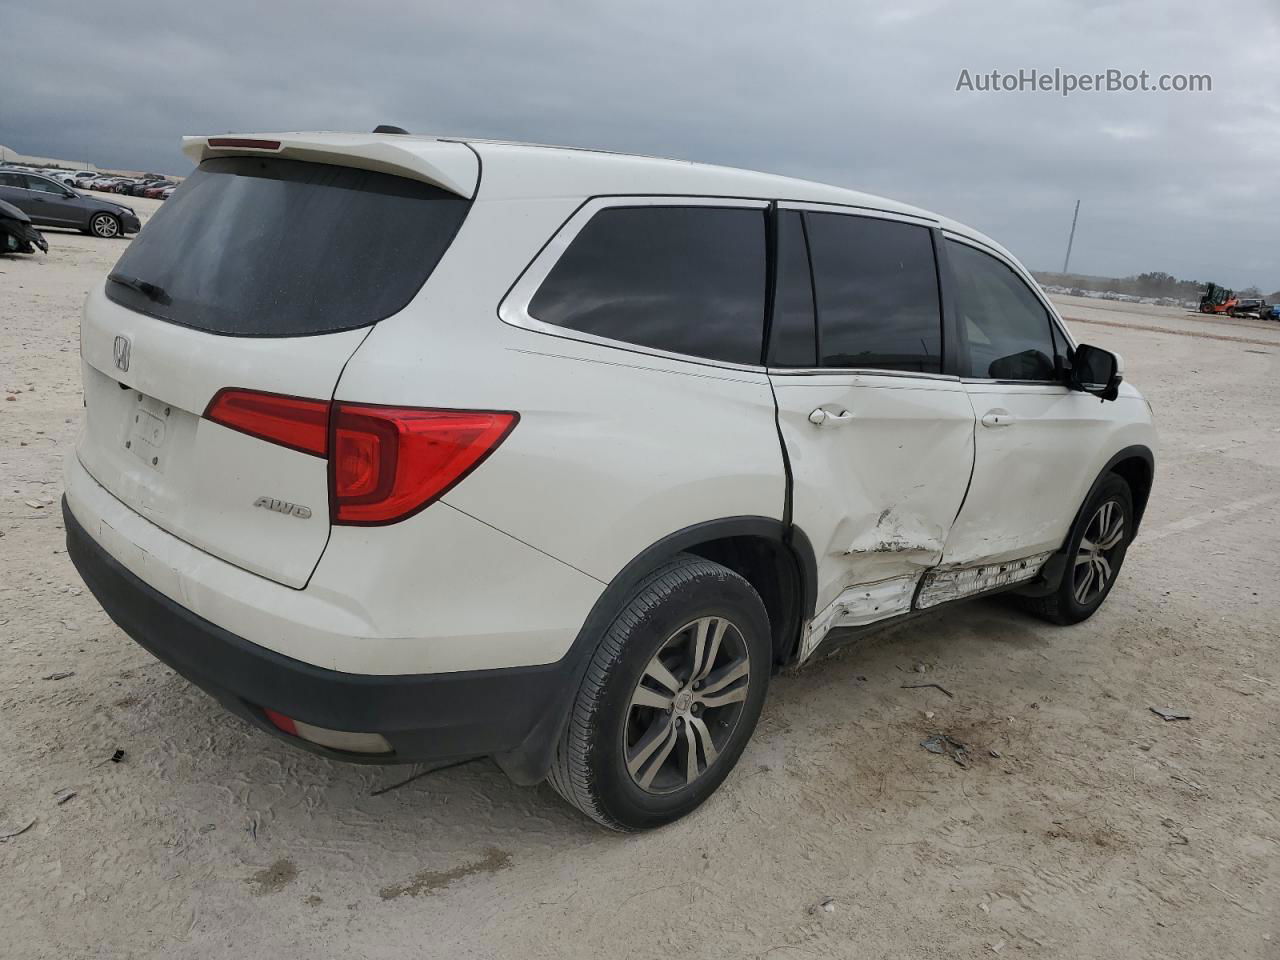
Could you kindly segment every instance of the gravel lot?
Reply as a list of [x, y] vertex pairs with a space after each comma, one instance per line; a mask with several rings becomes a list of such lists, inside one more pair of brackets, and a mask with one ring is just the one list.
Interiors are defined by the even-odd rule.
[[[415, 768], [337, 766], [248, 729], [131, 642], [105, 618], [65, 558], [59, 509], [61, 457], [72, 447], [80, 408], [77, 331], [81, 303], [126, 245], [52, 230], [49, 256], [0, 259], [0, 563], [0, 835], [35, 822], [0, 845], [1, 956], [29, 958], [732, 957], [1280, 957], [1280, 600], [1275, 553], [1280, 534], [1280, 325], [1198, 319], [1172, 311], [1062, 298], [1079, 338], [1123, 352], [1132, 378], [1153, 402], [1163, 441], [1148, 518], [1115, 590], [1098, 616], [1077, 628], [1052, 628], [996, 602], [975, 602], [915, 622], [796, 674], [775, 679], [758, 735], [724, 788], [693, 817], [657, 833], [627, 838], [600, 832], [543, 788], [516, 789], [485, 760], [431, 775], [382, 794]], [[935, 730], [973, 745], [968, 769], [919, 746]], [[955, 694], [900, 688], [923, 671]], [[1192, 720], [1164, 723], [1148, 707], [1185, 707]], [[145, 217], [158, 203], [129, 200]]]

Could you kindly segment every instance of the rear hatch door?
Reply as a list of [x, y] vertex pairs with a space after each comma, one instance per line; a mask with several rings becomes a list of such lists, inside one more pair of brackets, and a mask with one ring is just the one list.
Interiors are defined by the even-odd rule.
[[[76, 451], [87, 471], [117, 498], [160, 527], [216, 557], [295, 588], [305, 586], [329, 535], [328, 466], [323, 449], [306, 452], [216, 423], [202, 416], [221, 389], [249, 390], [329, 402], [345, 364], [376, 322], [403, 309], [413, 299], [451, 243], [471, 203], [465, 196], [412, 176], [292, 158], [279, 147], [270, 154], [206, 158], [132, 242], [104, 286], [90, 293], [81, 327], [86, 420]], [[437, 144], [441, 150], [468, 150], [460, 144]]]

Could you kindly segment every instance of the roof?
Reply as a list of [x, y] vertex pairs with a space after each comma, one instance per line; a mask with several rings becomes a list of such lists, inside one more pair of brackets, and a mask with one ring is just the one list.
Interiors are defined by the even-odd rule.
[[730, 167], [591, 149], [471, 138], [379, 133], [292, 132], [184, 137], [183, 149], [196, 163], [213, 156], [274, 154], [314, 162], [340, 163], [424, 180], [471, 198], [483, 182], [483, 200], [559, 198], [577, 198], [606, 195], [694, 195], [754, 198], [840, 205], [919, 218], [1013, 256], [988, 237], [956, 221], [899, 201], [827, 184]]

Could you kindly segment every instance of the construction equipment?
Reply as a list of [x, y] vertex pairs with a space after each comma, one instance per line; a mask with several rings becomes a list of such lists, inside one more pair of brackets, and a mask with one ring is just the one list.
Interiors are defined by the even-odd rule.
[[1204, 314], [1226, 314], [1235, 308], [1238, 302], [1233, 291], [1211, 282], [1206, 284], [1206, 289], [1199, 302], [1199, 313]]

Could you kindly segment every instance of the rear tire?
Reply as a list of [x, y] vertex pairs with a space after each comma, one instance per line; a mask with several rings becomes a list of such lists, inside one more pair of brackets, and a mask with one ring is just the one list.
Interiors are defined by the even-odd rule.
[[745, 579], [721, 565], [683, 553], [645, 577], [606, 632], [586, 671], [550, 769], [549, 784], [568, 802], [604, 826], [620, 831], [636, 831], [665, 825], [691, 812], [713, 793], [736, 764], [757, 723], [766, 693], [773, 654], [768, 616], [760, 597]]
[[1126, 481], [1116, 474], [1109, 474], [1085, 503], [1078, 516], [1066, 551], [1068, 560], [1061, 582], [1054, 592], [1043, 597], [1019, 598], [1024, 609], [1050, 622], [1062, 625], [1079, 623], [1091, 617], [1106, 599], [1118, 576], [1133, 533], [1133, 504], [1131, 491]]

